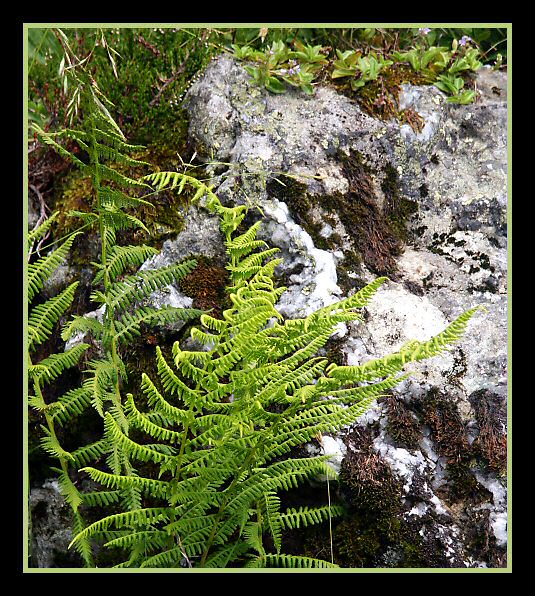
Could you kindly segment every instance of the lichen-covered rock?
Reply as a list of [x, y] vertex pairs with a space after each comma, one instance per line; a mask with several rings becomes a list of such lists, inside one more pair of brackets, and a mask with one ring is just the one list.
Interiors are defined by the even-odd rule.
[[[464, 107], [446, 102], [445, 95], [433, 86], [403, 86], [399, 108], [417, 111], [425, 124], [419, 132], [396, 121], [384, 122], [366, 115], [353, 100], [328, 87], [317, 86], [313, 97], [292, 89], [276, 96], [254, 86], [240, 63], [225, 55], [214, 61], [187, 94], [191, 138], [205, 159], [217, 193], [223, 201], [259, 206], [263, 220], [263, 239], [280, 248], [284, 263], [277, 271], [288, 290], [278, 306], [285, 317], [303, 316], [350, 293], [378, 275], [391, 277], [367, 307], [365, 321], [339, 329], [338, 357], [352, 365], [392, 352], [409, 339], [429, 339], [463, 311], [478, 304], [487, 309], [474, 317], [463, 340], [450, 352], [414, 366], [414, 374], [356, 426], [369, 434], [369, 444], [382, 475], [397, 492], [390, 516], [399, 523], [398, 545], [370, 535], [370, 543], [352, 544], [354, 557], [346, 555], [348, 565], [460, 567], [504, 566], [507, 522], [505, 473], [507, 366], [507, 75], [484, 67], [477, 73], [478, 102]], [[363, 529], [361, 520], [348, 521], [339, 531], [340, 552], [349, 547], [349, 536]], [[364, 491], [356, 458], [341, 476]], [[330, 437], [324, 448], [339, 460], [344, 451]], [[204, 237], [211, 242], [210, 222]]]
[[73, 539], [72, 530], [72, 510], [61, 494], [57, 479], [48, 479], [41, 486], [33, 488], [30, 492], [29, 504], [31, 521], [31, 539], [29, 565], [36, 568], [81, 567], [83, 563], [76, 551], [67, 547]]

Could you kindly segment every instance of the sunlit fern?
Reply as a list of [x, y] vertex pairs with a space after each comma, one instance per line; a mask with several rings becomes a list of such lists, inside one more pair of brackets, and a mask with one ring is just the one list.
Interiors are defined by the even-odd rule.
[[208, 209], [218, 214], [229, 259], [230, 283], [228, 287], [230, 306], [219, 319], [204, 313], [190, 335], [200, 348], [185, 350], [175, 341], [171, 361], [156, 347], [157, 378], [142, 373], [143, 407], [129, 394], [125, 409], [129, 427], [138, 429], [150, 442], [138, 442], [129, 437], [111, 413], [105, 413], [106, 435], [135, 462], [152, 464], [159, 472], [153, 476], [119, 474], [87, 465], [83, 470], [104, 487], [105, 500], [129, 488], [141, 495], [144, 506], [104, 517], [78, 533], [72, 543], [95, 538], [129, 553], [119, 567], [293, 567], [297, 568], [330, 567], [333, 563], [310, 557], [284, 554], [284, 532], [322, 522], [344, 513], [339, 505], [282, 509], [280, 495], [316, 478], [336, 478], [328, 456], [292, 457], [292, 450], [322, 434], [335, 433], [355, 422], [377, 398], [403, 380], [405, 364], [434, 356], [459, 340], [476, 308], [464, 313], [436, 337], [424, 342], [410, 342], [396, 353], [356, 366], [338, 366], [319, 354], [340, 323], [361, 319], [360, 312], [387, 278], [380, 278], [349, 297], [300, 319], [284, 320], [275, 307], [285, 288], [275, 288], [274, 269], [281, 259], [272, 259], [274, 251], [256, 238], [260, 223], [239, 235], [234, 234], [245, 215], [246, 207], [224, 207], [212, 192], [207, 201]]

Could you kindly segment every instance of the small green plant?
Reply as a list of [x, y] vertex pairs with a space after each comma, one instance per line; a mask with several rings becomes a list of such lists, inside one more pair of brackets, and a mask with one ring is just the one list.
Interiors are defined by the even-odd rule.
[[396, 51], [392, 53], [393, 59], [398, 62], [408, 62], [414, 70], [428, 77], [430, 81], [434, 80], [438, 73], [442, 72], [447, 66], [452, 58], [453, 52], [444, 46], [435, 46], [427, 47], [420, 45], [410, 50], [402, 52]]
[[454, 74], [448, 72], [439, 76], [434, 84], [440, 90], [448, 94], [446, 101], [450, 103], [456, 103], [464, 105], [473, 103], [475, 96], [475, 91], [464, 89], [465, 82], [463, 78]]
[[471, 38], [464, 36], [459, 40], [454, 39], [450, 50], [443, 46], [432, 46], [428, 48], [424, 44], [405, 52], [393, 52], [393, 56], [396, 61], [409, 63], [414, 70], [425, 75], [429, 81], [442, 91], [448, 94], [447, 101], [451, 103], [466, 104], [473, 103], [476, 97], [475, 90], [464, 90], [465, 80], [462, 75], [466, 75], [471, 72], [475, 72], [482, 66], [481, 53], [478, 48], [470, 46]]
[[249, 64], [245, 65], [245, 69], [252, 77], [255, 84], [264, 87], [273, 93], [284, 93], [287, 88], [285, 84], [298, 88], [309, 95], [313, 94], [313, 82], [318, 71], [328, 62], [321, 46], [311, 46], [297, 43], [297, 50], [291, 50], [283, 41], [277, 41], [272, 43], [269, 49], [264, 51], [256, 50], [248, 46], [239, 46], [233, 43], [234, 56], [240, 60], [256, 62], [254, 66]]
[[[200, 320], [202, 327], [192, 327], [191, 338], [200, 348], [184, 350], [177, 340], [172, 347], [172, 363], [156, 348], [157, 377], [142, 374], [143, 401], [129, 394], [125, 410], [129, 427], [137, 429], [149, 442], [132, 439], [109, 411], [104, 418], [109, 437], [131, 460], [150, 465], [153, 475], [126, 475], [86, 466], [83, 470], [110, 495], [126, 490], [136, 491], [144, 501], [141, 507], [109, 514], [82, 530], [73, 540], [101, 539], [108, 548], [120, 548], [126, 558], [117, 567], [180, 567], [213, 568], [236, 567], [331, 567], [333, 562], [284, 552], [284, 530], [304, 527], [344, 514], [339, 505], [282, 509], [280, 493], [321, 476], [336, 477], [327, 456], [291, 458], [291, 450], [325, 433], [334, 433], [354, 422], [376, 398], [402, 381], [405, 364], [438, 354], [460, 338], [475, 308], [463, 314], [437, 336], [425, 342], [412, 341], [393, 354], [355, 366], [337, 366], [318, 353], [342, 322], [361, 320], [361, 310], [387, 278], [379, 278], [349, 298], [325, 307], [304, 318], [284, 320], [274, 306], [286, 288], [274, 286], [274, 270], [282, 261], [273, 257], [277, 251], [256, 238], [261, 221], [236, 236], [247, 206], [224, 207], [210, 190], [207, 194], [207, 208], [218, 214], [228, 256], [230, 306], [219, 319], [205, 313]], [[150, 174], [150, 179], [159, 189], [182, 182], [176, 173]]]
[[336, 79], [349, 77], [350, 88], [354, 91], [364, 86], [367, 82], [376, 80], [381, 70], [394, 63], [390, 60], [386, 59], [381, 55], [377, 55], [373, 50], [363, 57], [359, 52], [351, 50], [343, 52], [336, 50], [338, 58], [333, 64], [332, 79]]

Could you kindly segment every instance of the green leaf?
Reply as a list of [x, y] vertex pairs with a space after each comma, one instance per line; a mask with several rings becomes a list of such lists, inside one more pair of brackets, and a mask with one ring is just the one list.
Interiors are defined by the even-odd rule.
[[275, 77], [271, 76], [267, 80], [265, 86], [269, 91], [276, 94], [280, 94], [285, 92], [286, 88], [282, 82]]

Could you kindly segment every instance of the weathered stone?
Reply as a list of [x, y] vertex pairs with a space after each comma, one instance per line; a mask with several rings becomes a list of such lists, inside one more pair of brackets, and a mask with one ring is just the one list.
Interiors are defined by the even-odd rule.
[[44, 481], [42, 486], [31, 489], [29, 502], [31, 522], [30, 566], [40, 568], [73, 567], [83, 567], [81, 559], [75, 550], [69, 550], [68, 546], [73, 538], [72, 531], [72, 510], [61, 494], [57, 479]]
[[[428, 557], [431, 565], [469, 567], [501, 565], [504, 559], [506, 512], [504, 479], [490, 469], [474, 475], [467, 458], [464, 467], [454, 466], [441, 446], [437, 428], [430, 429], [419, 406], [438, 391], [468, 449], [481, 432], [476, 419], [479, 390], [507, 398], [507, 75], [484, 67], [477, 73], [478, 102], [467, 107], [448, 103], [444, 94], [432, 86], [403, 86], [399, 109], [412, 108], [424, 119], [420, 133], [396, 121], [382, 122], [363, 113], [356, 102], [327, 87], [317, 86], [312, 97], [291, 89], [277, 96], [255, 87], [240, 64], [224, 55], [213, 62], [189, 91], [185, 102], [190, 115], [190, 135], [205, 158], [217, 193], [223, 201], [260, 206], [263, 219], [262, 238], [281, 249], [284, 264], [277, 270], [287, 288], [278, 309], [287, 317], [303, 316], [338, 299], [377, 276], [386, 265], [391, 281], [382, 286], [367, 308], [365, 322], [341, 330], [342, 352], [350, 365], [393, 352], [409, 339], [427, 339], [444, 329], [448, 322], [470, 307], [483, 304], [487, 310], [474, 316], [462, 341], [450, 352], [413, 366], [414, 374], [393, 392], [420, 426], [421, 437], [413, 450], [395, 443], [388, 409], [380, 403], [359, 424], [372, 429], [373, 447], [403, 484], [407, 520], [420, 520], [417, 530], [431, 550], [443, 549], [443, 558]], [[473, 534], [487, 532], [485, 549], [473, 547]], [[380, 251], [390, 242], [389, 252], [375, 259], [362, 250]], [[366, 202], [368, 211], [360, 219], [355, 216]], [[395, 561], [397, 554], [391, 551], [384, 560]]]

